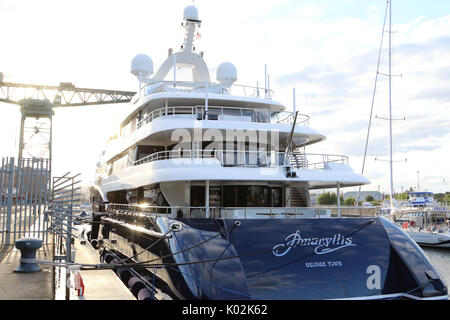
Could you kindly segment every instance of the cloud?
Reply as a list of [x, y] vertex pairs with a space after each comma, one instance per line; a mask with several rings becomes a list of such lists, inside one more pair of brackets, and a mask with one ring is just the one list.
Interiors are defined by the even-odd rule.
[[334, 68], [326, 64], [321, 64], [319, 65], [312, 65], [300, 71], [279, 76], [277, 80], [280, 85], [284, 86], [289, 84], [312, 85], [321, 87], [326, 94], [334, 94], [340, 91], [343, 96], [347, 93], [347, 89], [353, 85], [353, 82], [350, 75], [343, 72], [336, 71]]

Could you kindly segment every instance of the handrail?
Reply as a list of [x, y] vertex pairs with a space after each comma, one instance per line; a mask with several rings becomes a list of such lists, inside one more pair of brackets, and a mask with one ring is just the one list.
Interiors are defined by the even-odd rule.
[[[258, 211], [255, 216], [266, 215], [271, 218], [284, 216], [287, 218], [295, 217], [295, 218], [303, 216], [302, 211], [311, 210], [318, 212], [314, 215], [318, 218], [323, 215], [323, 210], [329, 210], [332, 217], [337, 217], [337, 206], [323, 206], [301, 207], [216, 207], [196, 206], [157, 206], [146, 204], [136, 205], [138, 204], [124, 204], [108, 203], [106, 207], [107, 211], [115, 210], [121, 214], [135, 216], [167, 216], [175, 212], [183, 211], [187, 213], [190, 218], [193, 213], [197, 213], [195, 217], [206, 217], [206, 211], [210, 213], [209, 218], [226, 218], [228, 214], [237, 211], [242, 211], [244, 214], [244, 219], [248, 218], [252, 212]], [[382, 214], [380, 206], [366, 207], [342, 206], [340, 208], [342, 217], [376, 217]]]
[[161, 160], [191, 158], [197, 158], [216, 159], [220, 162], [222, 166], [233, 166], [256, 167], [278, 167], [282, 162], [281, 156], [285, 154], [281, 152], [246, 151], [226, 150], [200, 150], [180, 149], [178, 150], [162, 151], [151, 154], [141, 159], [134, 161], [133, 165], [139, 165], [145, 163]]
[[[235, 84], [225, 84], [213, 82], [209, 82], [206, 87], [206, 82], [182, 81], [151, 81], [142, 88], [141, 89], [141, 97], [155, 93], [171, 91], [198, 93], [204, 93], [207, 87], [208, 89], [208, 93], [217, 94], [232, 95], [232, 89], [239, 90], [241, 94], [236, 94], [246, 97], [250, 97], [263, 100], [271, 100], [274, 94], [273, 90], [264, 87]], [[267, 92], [267, 97], [266, 99], [265, 92]]]
[[[292, 125], [294, 121], [295, 117], [295, 113], [293, 112], [280, 112], [280, 113], [276, 115], [283, 114], [287, 116], [280, 120], [279, 121], [277, 116], [277, 123], [281, 124]], [[303, 114], [298, 114], [297, 118], [296, 125], [301, 125], [307, 127], [309, 126], [310, 116]]]
[[[315, 169], [325, 169], [325, 164], [332, 163], [338, 163], [348, 165], [348, 156], [343, 155], [329, 154], [304, 153], [304, 152], [290, 152], [290, 161], [291, 165], [300, 169], [302, 168]], [[311, 158], [317, 158], [320, 157], [321, 161], [310, 162]], [[295, 159], [296, 157], [300, 157], [300, 159]], [[299, 164], [296, 163], [299, 162]]]
[[[216, 116], [231, 116], [250, 117], [250, 122], [270, 123], [292, 125], [294, 120], [293, 112], [281, 111], [273, 111], [264, 109], [229, 107], [221, 107], [212, 106], [208, 108], [208, 115], [211, 120]], [[173, 106], [171, 107], [163, 107], [156, 109], [144, 114], [142, 119], [137, 124], [137, 129], [139, 129], [146, 124], [151, 122], [156, 118], [180, 115], [190, 115], [198, 120], [205, 119], [205, 106]], [[308, 115], [298, 114], [296, 125], [308, 127], [310, 118]]]
[[[133, 162], [134, 166], [159, 160], [196, 158], [217, 159], [222, 166], [257, 167], [278, 167], [284, 165], [284, 153], [272, 151], [230, 150], [200, 150], [181, 149], [177, 150], [161, 151], [149, 155]], [[335, 163], [348, 164], [348, 156], [329, 154], [321, 154], [294, 152], [290, 154], [290, 164], [298, 169], [325, 169], [325, 165], [329, 163]], [[310, 162], [307, 159], [321, 156], [322, 161]], [[301, 157], [301, 161], [296, 161], [295, 157]]]

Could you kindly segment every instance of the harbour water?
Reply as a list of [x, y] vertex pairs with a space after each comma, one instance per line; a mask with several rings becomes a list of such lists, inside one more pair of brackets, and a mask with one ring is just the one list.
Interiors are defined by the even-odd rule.
[[432, 263], [435, 268], [439, 271], [441, 275], [444, 279], [446, 281], [447, 287], [450, 286], [450, 249], [429, 248], [421, 247], [426, 254]]

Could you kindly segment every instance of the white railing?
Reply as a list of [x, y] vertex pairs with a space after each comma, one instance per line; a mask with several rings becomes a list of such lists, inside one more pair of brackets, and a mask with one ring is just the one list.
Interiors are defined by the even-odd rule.
[[[133, 162], [133, 166], [155, 161], [172, 159], [195, 158], [217, 159], [222, 166], [229, 167], [237, 166], [238, 167], [279, 167], [285, 164], [285, 152], [246, 151], [234, 150], [201, 150], [179, 149], [178, 150], [162, 151], [151, 154], [143, 158]], [[326, 164], [333, 163], [348, 164], [348, 157], [343, 155], [323, 154], [295, 153], [289, 154], [289, 162], [288, 164], [298, 169], [307, 169], [311, 170], [326, 169]]]
[[145, 125], [152, 122], [155, 119], [162, 117], [173, 117], [177, 115], [190, 115], [194, 119], [197, 114], [197, 107], [183, 107], [180, 106], [176, 107], [163, 107], [144, 114], [142, 119], [137, 123], [137, 128], [139, 129]]
[[[292, 125], [294, 122], [295, 117], [295, 113], [293, 112], [280, 112], [278, 113], [272, 117], [272, 123], [276, 123], [283, 124]], [[297, 117], [296, 125], [299, 125], [307, 127], [309, 126], [310, 117], [307, 115], [302, 114], [298, 114]]]
[[[264, 123], [271, 123], [292, 125], [294, 120], [294, 114], [291, 112], [276, 112], [265, 109], [244, 108], [228, 107], [215, 107], [208, 107], [208, 120], [235, 121], [244, 121]], [[206, 108], [203, 106], [197, 106], [193, 107], [189, 106], [178, 106], [174, 107], [161, 107], [143, 115], [143, 117], [137, 124], [138, 129], [158, 118], [163, 117], [178, 117], [186, 115], [194, 119], [201, 120], [206, 119]], [[298, 114], [296, 125], [309, 126], [310, 117], [306, 115]]]
[[342, 164], [348, 165], [348, 157], [343, 155], [327, 154], [304, 153], [300, 152], [291, 152], [290, 155], [290, 164], [295, 167], [301, 169], [311, 169], [309, 170], [325, 169], [327, 164], [333, 163]]
[[210, 82], [176, 81], [152, 81], [146, 85], [141, 89], [140, 96], [141, 97], [156, 93], [165, 92], [178, 92], [201, 93], [205, 93], [207, 88], [209, 94], [216, 94], [231, 95], [262, 99], [272, 100], [274, 93], [274, 91], [270, 89], [266, 89], [258, 86], [251, 86], [235, 84], [228, 85], [220, 83]]
[[250, 151], [220, 150], [200, 150], [178, 149], [180, 150], [163, 151], [154, 153], [136, 161], [132, 164], [137, 165], [160, 160], [192, 158], [217, 159], [222, 166], [233, 167], [231, 166], [248, 167], [278, 167], [284, 163], [284, 152], [272, 152]]
[[[139, 222], [139, 217], [168, 217], [169, 215], [186, 218], [220, 218], [225, 219], [229, 218], [250, 219], [265, 219], [320, 218], [334, 218], [338, 217], [338, 208], [334, 206], [298, 207], [231, 207], [179, 206], [156, 206], [144, 204], [140, 205], [134, 204], [122, 204], [108, 203], [105, 210], [113, 214], [112, 218], [127, 218], [131, 221]], [[381, 215], [380, 207], [345, 207], [343, 206], [339, 208], [341, 217], [350, 218], [377, 217]]]

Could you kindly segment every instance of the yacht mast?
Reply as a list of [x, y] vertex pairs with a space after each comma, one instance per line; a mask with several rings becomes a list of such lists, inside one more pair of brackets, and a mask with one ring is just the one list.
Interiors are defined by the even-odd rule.
[[393, 195], [394, 197], [393, 184], [393, 162], [392, 155], [393, 151], [392, 126], [392, 101], [391, 97], [392, 91], [392, 86], [391, 82], [392, 78], [392, 53], [391, 49], [392, 31], [392, 15], [391, 0], [387, 0], [389, 1], [389, 56], [389, 142], [390, 156], [389, 160], [390, 166], [390, 213], [391, 217], [393, 216], [394, 206]]

